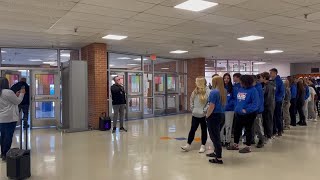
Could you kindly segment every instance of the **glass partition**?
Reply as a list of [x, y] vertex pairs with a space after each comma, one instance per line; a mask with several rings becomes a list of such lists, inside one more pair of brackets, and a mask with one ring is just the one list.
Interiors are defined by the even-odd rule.
[[[109, 66], [111, 69], [124, 70], [134, 70], [141, 71], [142, 69], [142, 64], [141, 66], [142, 58], [141, 56], [130, 55], [113, 53], [109, 53], [108, 58]], [[147, 58], [143, 58], [144, 61], [148, 60]]]

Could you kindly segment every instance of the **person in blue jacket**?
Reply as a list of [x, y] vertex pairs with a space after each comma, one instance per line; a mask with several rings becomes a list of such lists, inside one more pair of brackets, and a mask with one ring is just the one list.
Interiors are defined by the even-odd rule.
[[236, 98], [236, 93], [235, 95], [234, 90], [231, 79], [231, 75], [229, 73], [225, 73], [223, 77], [224, 85], [225, 88], [227, 92], [227, 103], [225, 109], [225, 122], [221, 130], [221, 137], [222, 145], [227, 147], [230, 146], [232, 129], [234, 116], [234, 106]]
[[255, 143], [255, 135], [257, 135], [259, 140], [258, 145], [257, 143], [257, 148], [262, 148], [264, 145], [264, 130], [262, 120], [262, 114], [264, 111], [264, 92], [262, 86], [263, 85], [259, 82], [260, 78], [260, 75], [256, 75], [258, 76], [253, 76], [254, 80], [254, 86], [258, 92], [259, 99], [259, 103], [258, 107], [257, 116], [254, 122], [253, 128], [252, 133], [253, 131], [253, 143]]
[[289, 82], [290, 86], [290, 91], [291, 95], [290, 106], [289, 113], [290, 111], [291, 124], [289, 125], [293, 126], [296, 126], [296, 122], [297, 106], [297, 84], [294, 77], [290, 76], [287, 77], [287, 78]]
[[[239, 73], [235, 73], [233, 76], [233, 80], [234, 84], [233, 85], [233, 90], [236, 97], [238, 93], [238, 92], [241, 87], [240, 80], [241, 74]], [[234, 116], [232, 130], [232, 135], [234, 135], [234, 129], [236, 118], [236, 116]], [[236, 101], [235, 102], [236, 104]]]
[[[250, 75], [243, 75], [240, 77], [240, 81], [242, 88], [240, 88], [237, 95], [237, 99], [235, 107], [236, 118], [235, 127], [234, 139], [234, 143], [233, 145], [228, 147], [227, 149], [230, 150], [239, 150], [239, 154], [240, 153], [250, 153], [251, 151], [252, 133], [252, 127], [255, 119], [257, 115], [257, 111], [259, 110], [259, 103], [260, 105], [258, 92], [256, 89], [253, 85], [254, 80], [252, 76]], [[239, 149], [239, 143], [243, 128], [245, 128], [246, 134], [246, 147], [240, 150]]]
[[282, 80], [278, 74], [278, 70], [276, 68], [272, 68], [271, 70], [270, 68], [270, 76], [276, 85], [275, 99], [276, 103], [274, 113], [274, 128], [273, 135], [283, 136], [282, 135], [283, 129], [282, 110], [282, 105], [285, 94], [285, 90], [284, 85]]

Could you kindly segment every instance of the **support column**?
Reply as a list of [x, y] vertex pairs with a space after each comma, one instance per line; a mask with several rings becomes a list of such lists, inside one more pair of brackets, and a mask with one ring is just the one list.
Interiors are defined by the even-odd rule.
[[96, 130], [99, 126], [99, 117], [102, 112], [108, 112], [108, 104], [107, 100], [108, 98], [108, 91], [107, 68], [107, 45], [103, 43], [94, 43], [81, 48], [81, 56], [82, 60], [86, 60], [88, 64], [88, 111], [89, 125]]
[[197, 58], [193, 59], [187, 60], [187, 73], [188, 71], [187, 79], [187, 88], [188, 98], [187, 102], [188, 106], [188, 111], [190, 111], [190, 102], [189, 100], [192, 93], [196, 86], [195, 85], [195, 79], [199, 76], [205, 76], [205, 58]]

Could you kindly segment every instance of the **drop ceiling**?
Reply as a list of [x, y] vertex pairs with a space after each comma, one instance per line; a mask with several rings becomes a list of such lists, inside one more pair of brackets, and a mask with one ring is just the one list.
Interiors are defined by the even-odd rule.
[[[197, 57], [251, 59], [262, 59], [279, 61], [303, 62], [319, 61], [320, 29], [320, 0], [207, 0], [219, 3], [218, 6], [199, 12], [194, 12], [172, 8], [186, 0], [45, 0], [0, 0], [0, 47], [51, 47], [74, 48], [82, 47], [94, 42], [107, 43], [109, 50], [139, 54], [155, 54], [166, 57], [175, 58], [192, 58]], [[110, 33], [129, 36], [124, 41], [108, 41], [100, 38]], [[237, 38], [250, 35], [265, 36], [264, 40], [249, 42], [240, 42]], [[267, 55], [262, 53], [267, 49], [281, 49], [285, 53], [274, 55]], [[178, 49], [188, 50], [189, 53], [178, 55], [169, 54], [170, 51]], [[309, 14], [306, 20], [304, 14]], [[73, 31], [77, 27], [77, 32]]]

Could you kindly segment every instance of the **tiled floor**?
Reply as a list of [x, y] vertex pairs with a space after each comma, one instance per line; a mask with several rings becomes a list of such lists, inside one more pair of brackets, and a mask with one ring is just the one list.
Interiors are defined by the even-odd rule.
[[[63, 134], [52, 129], [48, 130], [33, 130], [31, 134], [32, 158], [32, 179], [39, 180], [124, 180], [188, 180], [209, 179], [232, 180], [252, 179], [267, 180], [273, 179], [282, 180], [320, 180], [320, 123], [310, 122], [308, 127], [296, 127], [285, 133], [282, 138], [278, 138], [261, 150], [256, 149], [250, 154], [241, 154], [224, 150], [224, 165], [213, 165], [208, 163], [208, 158], [203, 154], [198, 154], [199, 142], [193, 144], [194, 151], [186, 153], [181, 152], [180, 146], [186, 142], [170, 138], [182, 138], [187, 136], [190, 126], [190, 115], [177, 115], [144, 120], [132, 121], [128, 123], [128, 133], [120, 133], [112, 134], [108, 132], [93, 131], [69, 134]], [[0, 162], [0, 180], [6, 179], [6, 163]], [[18, 137], [16, 137], [14, 146], [16, 146]], [[212, 148], [211, 142], [207, 146]], [[199, 130], [196, 137], [199, 137]]]

